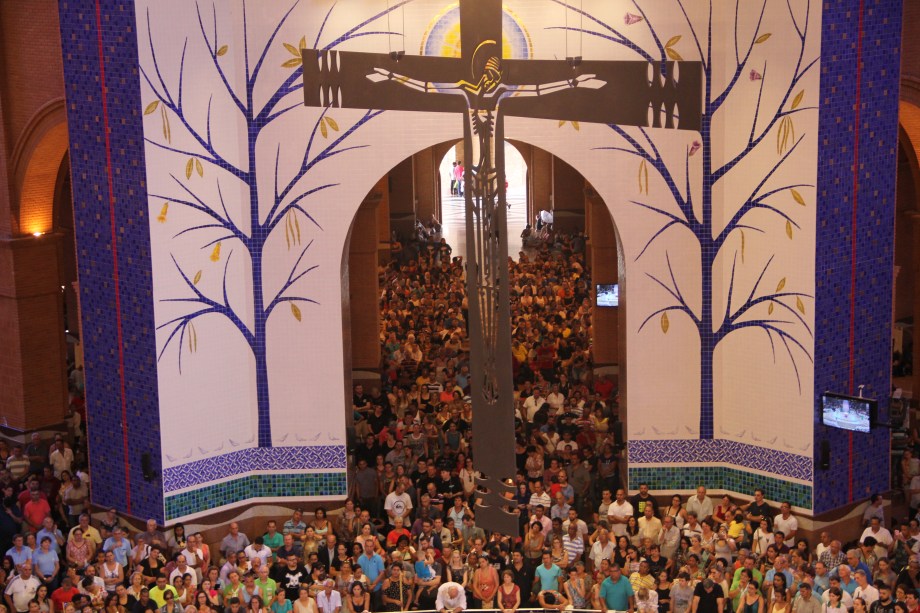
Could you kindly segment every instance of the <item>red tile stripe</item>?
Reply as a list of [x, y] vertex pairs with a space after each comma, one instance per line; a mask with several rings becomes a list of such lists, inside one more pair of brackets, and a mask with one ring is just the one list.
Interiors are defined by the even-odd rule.
[[[860, 0], [859, 4], [857, 36], [856, 71], [855, 96], [854, 139], [852, 210], [851, 233], [851, 275], [850, 298], [849, 354], [848, 386], [850, 395], [854, 394], [855, 380], [855, 320], [856, 316], [857, 236], [858, 225], [857, 220], [859, 177], [859, 160], [861, 88], [862, 49], [864, 10], [864, 0]], [[854, 479], [853, 452], [853, 434], [851, 430], [848, 436], [848, 499], [851, 503], [854, 498], [853, 483]]]
[[95, 4], [102, 110], [106, 159], [106, 170], [109, 199], [109, 207], [111, 231], [111, 241], [116, 318], [122, 422], [124, 456], [126, 513], [131, 514], [131, 502], [128, 424], [126, 403], [123, 335], [120, 296], [120, 285], [118, 261], [118, 249], [113, 178], [113, 167], [111, 157], [110, 130], [107, 108], [107, 92], [105, 74], [104, 49], [102, 31], [101, 4], [100, 0], [95, 0]]

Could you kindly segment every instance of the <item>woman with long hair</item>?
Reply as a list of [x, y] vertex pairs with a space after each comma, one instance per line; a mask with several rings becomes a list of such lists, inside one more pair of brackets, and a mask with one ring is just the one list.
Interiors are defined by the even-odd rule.
[[204, 579], [199, 587], [199, 593], [203, 593], [206, 597], [211, 608], [220, 611], [221, 607], [221, 592], [214, 587], [214, 582], [209, 578]]
[[489, 609], [493, 608], [494, 601], [498, 587], [499, 581], [496, 569], [490, 563], [488, 556], [483, 555], [479, 559], [479, 565], [473, 576], [472, 588], [474, 597], [482, 603], [480, 608], [485, 609]]
[[675, 525], [678, 529], [682, 528], [686, 520], [686, 509], [683, 508], [683, 500], [681, 495], [677, 494], [672, 495], [671, 504], [662, 511], [662, 519], [669, 516], [673, 518]]
[[446, 567], [448, 581], [456, 583], [467, 589], [469, 578], [465, 564], [464, 564], [459, 550], [453, 549]]
[[759, 585], [757, 581], [752, 579], [748, 583], [745, 591], [741, 598], [741, 610], [737, 613], [764, 613], [764, 599], [759, 589]]
[[348, 590], [344, 602], [345, 607], [349, 613], [369, 613], [371, 608], [370, 597], [364, 588], [363, 584], [359, 582], [354, 582]]
[[39, 606], [41, 613], [55, 613], [55, 607], [54, 603], [49, 596], [49, 588], [47, 584], [43, 584], [38, 587], [34, 600]]
[[411, 597], [411, 586], [407, 585], [403, 579], [401, 566], [398, 564], [393, 564], [388, 568], [387, 575], [382, 584], [382, 600], [384, 607], [384, 611], [395, 612], [408, 610]]

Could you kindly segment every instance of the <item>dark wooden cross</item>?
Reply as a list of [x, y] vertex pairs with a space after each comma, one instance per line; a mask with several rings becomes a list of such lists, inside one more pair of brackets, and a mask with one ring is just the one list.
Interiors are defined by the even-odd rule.
[[518, 533], [518, 518], [509, 511], [510, 478], [515, 475], [513, 390], [506, 223], [503, 116], [696, 130], [701, 129], [702, 71], [699, 62], [681, 62], [679, 68], [672, 62], [557, 60], [518, 60], [502, 58], [502, 0], [460, 0], [461, 57], [454, 58], [312, 50], [303, 50], [305, 104], [309, 106], [456, 113], [464, 117], [464, 143], [468, 286], [473, 446], [475, 466], [483, 475], [477, 513], [477, 525], [508, 535]]

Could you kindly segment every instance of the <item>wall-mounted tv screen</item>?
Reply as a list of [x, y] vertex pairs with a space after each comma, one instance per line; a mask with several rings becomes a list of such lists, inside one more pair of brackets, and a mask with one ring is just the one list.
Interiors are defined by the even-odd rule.
[[877, 401], [872, 399], [859, 398], [826, 392], [821, 396], [822, 408], [822, 423], [827, 426], [858, 432], [869, 433], [873, 424], [877, 421]]
[[619, 306], [619, 288], [618, 284], [597, 284], [597, 293], [596, 304], [600, 307], [615, 307]]

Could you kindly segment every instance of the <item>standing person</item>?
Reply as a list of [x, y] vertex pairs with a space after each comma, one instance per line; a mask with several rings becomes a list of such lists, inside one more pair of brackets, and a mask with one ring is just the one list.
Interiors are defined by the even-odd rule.
[[464, 168], [463, 163], [461, 160], [457, 165], [454, 170], [454, 175], [457, 185], [457, 196], [464, 196], [464, 187], [463, 183], [464, 179]]
[[364, 546], [364, 552], [357, 560], [359, 567], [361, 568], [369, 583], [369, 590], [376, 609], [380, 609], [381, 587], [385, 574], [383, 559], [375, 551], [376, 539], [372, 537], [365, 539]]
[[485, 609], [492, 609], [499, 581], [496, 569], [491, 565], [487, 556], [483, 556], [479, 558], [479, 566], [475, 571], [473, 575], [472, 589], [474, 597], [481, 602], [480, 608]]
[[316, 600], [319, 613], [340, 613], [342, 606], [341, 594], [333, 589], [336, 582], [332, 579], [326, 579], [323, 583], [323, 589], [317, 593]]
[[408, 609], [410, 599], [412, 593], [411, 586], [404, 582], [403, 578], [402, 567], [398, 564], [394, 564], [389, 567], [388, 576], [383, 582], [381, 592], [382, 592], [383, 610], [393, 612], [404, 611]]
[[452, 164], [452, 167], [449, 172], [450, 186], [450, 191], [451, 195], [457, 195], [457, 182], [455, 174], [456, 172], [457, 163], [455, 160]]
[[19, 574], [11, 579], [7, 585], [4, 594], [9, 613], [26, 613], [29, 609], [29, 603], [35, 596], [41, 583], [32, 573], [32, 565], [30, 561], [26, 561], [19, 568]]
[[[823, 608], [820, 598], [813, 594], [812, 585], [804, 580], [799, 586], [799, 597], [794, 601], [793, 610], [794, 613], [821, 613]], [[893, 613], [893, 611], [888, 612]]]
[[521, 604], [521, 592], [519, 586], [513, 582], [514, 576], [511, 570], [505, 570], [502, 574], [502, 578], [503, 582], [498, 591], [498, 605], [502, 613], [515, 613]]
[[[688, 613], [692, 604], [694, 589], [690, 582], [691, 578], [689, 573], [685, 571], [678, 574], [676, 582], [673, 583], [670, 590], [670, 599], [671, 603], [670, 610], [671, 613]], [[750, 613], [764, 613], [756, 611]]]
[[723, 613], [724, 609], [724, 596], [722, 587], [709, 578], [707, 578], [700, 583], [695, 587], [691, 608], [691, 613]]
[[608, 611], [633, 613], [635, 604], [634, 592], [629, 581], [622, 573], [619, 564], [612, 564], [609, 569], [609, 575], [601, 584], [599, 594], [599, 602], [602, 613], [608, 613]]

